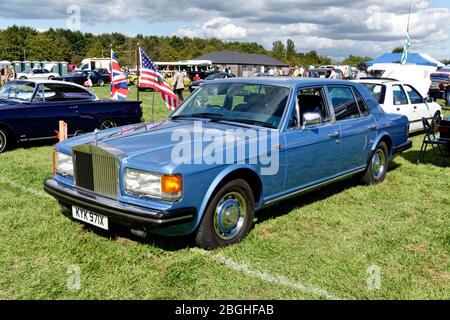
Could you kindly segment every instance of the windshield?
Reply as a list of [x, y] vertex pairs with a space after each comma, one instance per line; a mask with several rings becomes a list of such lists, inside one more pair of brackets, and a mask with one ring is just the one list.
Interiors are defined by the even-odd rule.
[[35, 87], [34, 83], [8, 83], [0, 88], [0, 99], [9, 100], [13, 100], [23, 102], [30, 102], [34, 91]]
[[378, 103], [382, 104], [384, 103], [385, 89], [385, 85], [378, 84], [374, 83], [362, 83], [373, 95], [377, 101]]
[[179, 108], [172, 116], [172, 119], [187, 118], [199, 118], [208, 119], [216, 121], [228, 121], [273, 128], [278, 128], [288, 100], [290, 89], [286, 87], [256, 84], [218, 83], [213, 84], [206, 84], [202, 86], [184, 103]]

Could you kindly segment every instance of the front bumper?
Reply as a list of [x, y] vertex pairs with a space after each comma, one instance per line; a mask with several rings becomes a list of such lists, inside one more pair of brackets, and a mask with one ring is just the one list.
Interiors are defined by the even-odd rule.
[[411, 148], [412, 146], [412, 140], [407, 140], [407, 141], [399, 145], [394, 147], [393, 151], [393, 155], [395, 155], [399, 153], [407, 150]]
[[56, 198], [59, 202], [70, 206], [74, 205], [81, 208], [106, 216], [113, 222], [130, 228], [143, 227], [150, 229], [155, 228], [160, 228], [192, 222], [196, 214], [196, 208], [190, 207], [165, 211], [146, 208], [139, 206], [122, 203], [116, 200], [104, 197], [84, 191], [64, 186], [52, 178], [44, 182], [44, 191]]

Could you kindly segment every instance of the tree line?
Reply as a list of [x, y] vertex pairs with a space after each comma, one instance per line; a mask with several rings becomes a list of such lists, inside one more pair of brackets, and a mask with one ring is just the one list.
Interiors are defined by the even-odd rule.
[[19, 61], [25, 60], [32, 61], [67, 61], [78, 66], [83, 58], [92, 57], [109, 57], [109, 49], [111, 43], [122, 65], [134, 65], [136, 61], [136, 47], [138, 43], [154, 61], [174, 61], [190, 59], [215, 51], [239, 51], [245, 53], [257, 53], [269, 55], [292, 66], [296, 65], [300, 66], [338, 64], [358, 65], [359, 63], [371, 60], [371, 57], [361, 57], [354, 55], [350, 55], [342, 61], [334, 61], [329, 57], [318, 54], [315, 50], [303, 53], [296, 50], [294, 40], [288, 39], [285, 43], [279, 40], [273, 42], [272, 50], [268, 50], [256, 42], [229, 42], [214, 38], [209, 39], [193, 38], [173, 36], [144, 36], [140, 34], [132, 37], [117, 33], [95, 35], [91, 33], [83, 33], [79, 31], [73, 31], [66, 29], [50, 29], [44, 32], [40, 32], [34, 28], [15, 25], [0, 31], [0, 60]]

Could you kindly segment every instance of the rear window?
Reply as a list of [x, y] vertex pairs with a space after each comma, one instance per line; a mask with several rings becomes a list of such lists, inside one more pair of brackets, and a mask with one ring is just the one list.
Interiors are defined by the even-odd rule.
[[362, 83], [373, 95], [379, 104], [384, 104], [385, 99], [385, 95], [386, 89], [385, 85], [370, 83]]

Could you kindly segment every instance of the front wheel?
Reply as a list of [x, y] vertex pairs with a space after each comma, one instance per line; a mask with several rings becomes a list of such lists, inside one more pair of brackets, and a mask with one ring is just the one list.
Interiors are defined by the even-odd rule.
[[241, 241], [249, 233], [252, 226], [255, 208], [255, 202], [251, 188], [245, 180], [237, 179], [227, 183], [214, 195], [207, 208], [204, 216], [196, 235], [196, 244], [205, 249], [211, 249], [231, 245]]
[[7, 149], [8, 145], [8, 137], [7, 133], [4, 129], [0, 129], [0, 153], [2, 153]]
[[378, 184], [384, 181], [387, 171], [389, 159], [388, 161], [388, 150], [385, 142], [380, 142], [377, 146], [370, 159], [367, 168], [363, 177], [362, 178], [362, 183], [369, 185]]
[[98, 86], [103, 87], [105, 84], [104, 80], [100, 80], [102, 79], [98, 80], [97, 84]]

